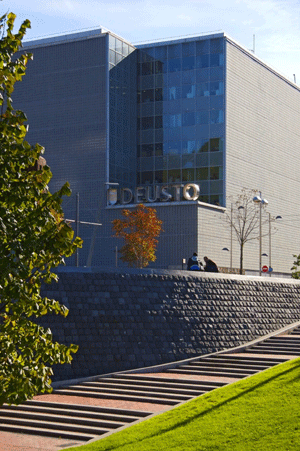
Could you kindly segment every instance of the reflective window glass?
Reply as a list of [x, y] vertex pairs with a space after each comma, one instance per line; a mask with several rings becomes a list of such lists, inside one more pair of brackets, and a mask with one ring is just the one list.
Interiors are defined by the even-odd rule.
[[223, 151], [223, 139], [221, 138], [211, 138], [210, 141], [210, 151], [213, 152], [219, 151]]
[[196, 67], [199, 68], [204, 68], [209, 67], [209, 55], [207, 54], [203, 55], [201, 55], [196, 57]]
[[161, 143], [156, 143], [155, 146], [155, 154], [156, 156], [160, 156], [163, 155], [163, 144]]
[[205, 168], [197, 168], [196, 171], [196, 179], [199, 180], [208, 180], [208, 167], [203, 167]]
[[223, 190], [223, 182], [220, 180], [211, 180], [210, 183], [210, 192], [211, 196], [212, 194], [221, 193]]
[[127, 56], [129, 53], [129, 48], [128, 44], [127, 44], [123, 42], [123, 52], [122, 52], [124, 56]]
[[223, 123], [224, 121], [224, 115], [223, 110], [211, 110], [210, 115], [210, 123], [212, 124]]
[[168, 61], [168, 68], [169, 72], [177, 72], [181, 70], [181, 60], [179, 59], [172, 59]]
[[182, 156], [182, 168], [194, 168], [195, 166], [195, 155], [193, 154], [186, 154]]
[[160, 171], [155, 171], [154, 176], [154, 183], [156, 184], [163, 183], [163, 172], [162, 170]]
[[154, 118], [152, 117], [144, 117], [141, 119], [142, 129], [143, 130], [152, 129], [154, 124]]
[[116, 64], [120, 62], [123, 58], [122, 54], [116, 53]]
[[169, 169], [173, 169], [180, 168], [181, 166], [181, 156], [179, 155], [169, 155], [168, 160], [168, 167]]
[[213, 53], [222, 53], [223, 51], [223, 39], [218, 38], [216, 39], [211, 39], [210, 42], [210, 52]]
[[[200, 195], [199, 200], [200, 201], [205, 203], [209, 203], [209, 196], [207, 195]], [[203, 193], [203, 187], [201, 184], [201, 190]]]
[[195, 68], [195, 58], [192, 56], [188, 57], [182, 58], [182, 70], [191, 70]]
[[202, 82], [208, 81], [210, 78], [210, 70], [207, 68], [203, 68], [205, 69], [200, 69], [196, 71], [196, 81], [197, 83]]
[[211, 54], [210, 57], [210, 66], [213, 67], [221, 66], [225, 63], [224, 62], [223, 54]]
[[181, 180], [181, 173], [180, 169], [173, 169], [168, 171], [168, 182], [171, 183], [176, 182], [180, 182]]
[[158, 46], [156, 47], [155, 48], [155, 58], [159, 60], [163, 60], [167, 59], [167, 46]]
[[196, 150], [196, 141], [192, 140], [190, 141], [183, 141], [182, 144], [182, 153], [186, 154], [187, 153], [194, 153]]
[[183, 85], [182, 88], [182, 97], [185, 98], [194, 98], [196, 94], [196, 86], [194, 85]]
[[140, 146], [140, 150], [142, 158], [143, 157], [149, 157], [153, 156], [153, 144], [144, 144]]
[[210, 95], [214, 96], [215, 95], [223, 95], [224, 93], [224, 83], [222, 82], [211, 82], [210, 85]]
[[196, 42], [196, 55], [199, 55], [209, 53], [209, 40], [200, 40]]
[[116, 48], [116, 40], [114, 36], [113, 38], [113, 36], [109, 34], [109, 48], [113, 50], [117, 49]]
[[209, 91], [209, 83], [200, 83], [198, 84], [197, 85], [197, 96], [209, 96], [210, 92]]
[[182, 43], [182, 55], [183, 57], [188, 56], [193, 56], [195, 53], [195, 42], [194, 41], [190, 42]]
[[[179, 141], [169, 141], [171, 142], [164, 143], [164, 154], [175, 155], [180, 155], [181, 153], [181, 142]], [[169, 166], [175, 163], [175, 166], [172, 167], [179, 167], [180, 165], [180, 160], [176, 159], [172, 159], [170, 160], [169, 161]]]
[[197, 112], [196, 122], [199, 124], [208, 124], [209, 120], [208, 119], [208, 111], [201, 111]]
[[116, 50], [118, 53], [122, 53], [122, 41], [121, 41], [118, 39], [116, 39]]
[[162, 74], [163, 72], [163, 62], [159, 61], [155, 61], [154, 63], [155, 67], [155, 74]]
[[187, 71], [183, 71], [182, 74], [182, 83], [190, 84], [194, 84], [196, 79], [196, 75], [194, 70], [189, 70]]
[[176, 86], [172, 86], [174, 87], [169, 87], [169, 97], [168, 95], [169, 100], [176, 100], [181, 98], [181, 88]]
[[217, 167], [210, 167], [210, 180], [219, 180], [220, 178], [220, 173], [219, 169], [221, 168]]
[[110, 63], [115, 65], [116, 63], [116, 53], [114, 51], [110, 50], [109, 53], [109, 61]]
[[169, 124], [168, 124], [170, 128], [181, 127], [182, 123], [181, 118], [181, 114], [172, 114], [174, 115], [169, 115]]
[[162, 101], [163, 99], [163, 92], [162, 88], [156, 88], [155, 91], [155, 101]]
[[190, 126], [195, 125], [195, 112], [186, 112], [188, 113], [183, 113], [182, 118], [182, 125], [185, 126]]
[[220, 195], [211, 195], [210, 198], [210, 203], [214, 205], [222, 205], [222, 196]]
[[150, 56], [150, 59], [154, 58], [155, 54], [155, 48], [153, 47], [148, 47], [146, 51], [148, 56]]
[[165, 77], [165, 82], [167, 79], [169, 87], [174, 86], [181, 86], [182, 82], [182, 71], [177, 71], [179, 72], [172, 72], [168, 74], [168, 77]]
[[173, 44], [168, 46], [168, 58], [176, 58], [181, 57], [181, 44]]
[[154, 90], [152, 89], [148, 90], [143, 90], [142, 92], [141, 99], [142, 103], [153, 102], [154, 100]]
[[146, 172], [141, 172], [141, 174], [140, 178], [141, 184], [152, 184], [153, 182], [153, 173], [152, 171], [148, 171]]
[[182, 181], [189, 182], [191, 182], [195, 180], [195, 169], [191, 168], [189, 169], [183, 169], [182, 172]]
[[155, 128], [158, 129], [163, 128], [163, 117], [161, 116], [155, 116]]
[[208, 152], [209, 148], [209, 143], [208, 139], [203, 139], [198, 141], [198, 152]]
[[142, 63], [142, 75], [149, 75], [153, 74], [153, 62], [146, 62]]

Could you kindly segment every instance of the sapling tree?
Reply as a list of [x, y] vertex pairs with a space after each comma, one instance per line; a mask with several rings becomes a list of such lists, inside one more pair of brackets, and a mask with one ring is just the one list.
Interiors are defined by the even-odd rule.
[[[249, 190], [243, 187], [242, 191], [235, 200], [232, 199], [230, 212], [225, 212], [225, 220], [234, 233], [235, 239], [238, 241], [240, 250], [239, 269], [239, 273], [243, 274], [244, 247], [247, 242], [260, 238], [259, 237], [259, 228], [260, 226], [259, 221], [258, 206], [253, 201], [254, 196], [258, 194], [256, 190]], [[264, 229], [264, 225], [270, 221], [269, 217], [261, 219], [262, 229]], [[262, 211], [265, 212], [266, 205], [262, 205]], [[264, 236], [269, 234], [269, 230], [261, 235]], [[271, 218], [271, 222], [275, 219]]]
[[116, 219], [112, 221], [115, 236], [125, 239], [125, 243], [120, 251], [122, 255], [121, 260], [128, 263], [131, 266], [142, 268], [148, 266], [149, 262], [154, 262], [156, 259], [155, 253], [158, 242], [158, 237], [162, 230], [162, 221], [157, 218], [156, 210], [154, 208], [146, 207], [142, 204], [138, 204], [133, 210], [125, 209], [122, 212], [123, 219]]
[[0, 403], [19, 404], [39, 393], [51, 391], [52, 364], [70, 363], [77, 346], [73, 345], [67, 346], [54, 342], [50, 329], [45, 329], [38, 324], [38, 318], [48, 313], [67, 315], [68, 309], [55, 300], [41, 296], [41, 284], [57, 280], [57, 275], [52, 272], [54, 268], [64, 263], [64, 256], [70, 256], [81, 244], [80, 238], [73, 240], [73, 231], [64, 219], [62, 208], [62, 196], [71, 194], [67, 183], [57, 192], [52, 195], [47, 187], [52, 175], [50, 169], [47, 165], [38, 170], [33, 169], [44, 150], [40, 145], [30, 145], [25, 139], [27, 131], [26, 116], [23, 112], [13, 108], [12, 97], [15, 83], [20, 82], [25, 74], [27, 61], [32, 58], [31, 54], [18, 54], [26, 31], [31, 25], [27, 19], [16, 33], [12, 32], [16, 15], [11, 13], [1, 18], [2, 27], [7, 26], [0, 42], [0, 240]]

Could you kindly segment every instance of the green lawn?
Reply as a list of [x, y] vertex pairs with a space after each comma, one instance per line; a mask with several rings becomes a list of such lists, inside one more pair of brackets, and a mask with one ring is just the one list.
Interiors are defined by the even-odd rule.
[[129, 451], [191, 451], [242, 450], [265, 451], [300, 450], [300, 358], [299, 358], [230, 385], [215, 390], [172, 410], [145, 421], [93, 443], [70, 449], [70, 451], [112, 451], [116, 450]]

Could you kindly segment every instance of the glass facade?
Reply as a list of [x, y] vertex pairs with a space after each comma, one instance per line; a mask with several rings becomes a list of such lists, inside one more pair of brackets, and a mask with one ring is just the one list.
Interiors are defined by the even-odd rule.
[[136, 158], [131, 157], [136, 154], [136, 93], [137, 89], [136, 70], [136, 56], [135, 47], [110, 34], [108, 35], [109, 43], [109, 182], [119, 182], [120, 186], [133, 188], [135, 184], [136, 174]]
[[152, 44], [148, 46], [138, 46], [138, 54], [137, 63], [138, 67], [137, 154], [138, 158], [137, 185], [181, 183], [193, 182], [199, 184], [201, 188], [200, 200], [209, 203], [223, 205], [223, 150], [225, 133], [224, 120], [224, 38], [207, 39], [199, 37], [182, 41]]

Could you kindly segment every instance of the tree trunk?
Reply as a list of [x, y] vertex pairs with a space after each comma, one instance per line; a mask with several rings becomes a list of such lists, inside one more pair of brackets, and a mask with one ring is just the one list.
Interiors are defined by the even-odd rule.
[[240, 248], [240, 265], [239, 274], [242, 275], [243, 273], [243, 251], [244, 243], [241, 243]]

